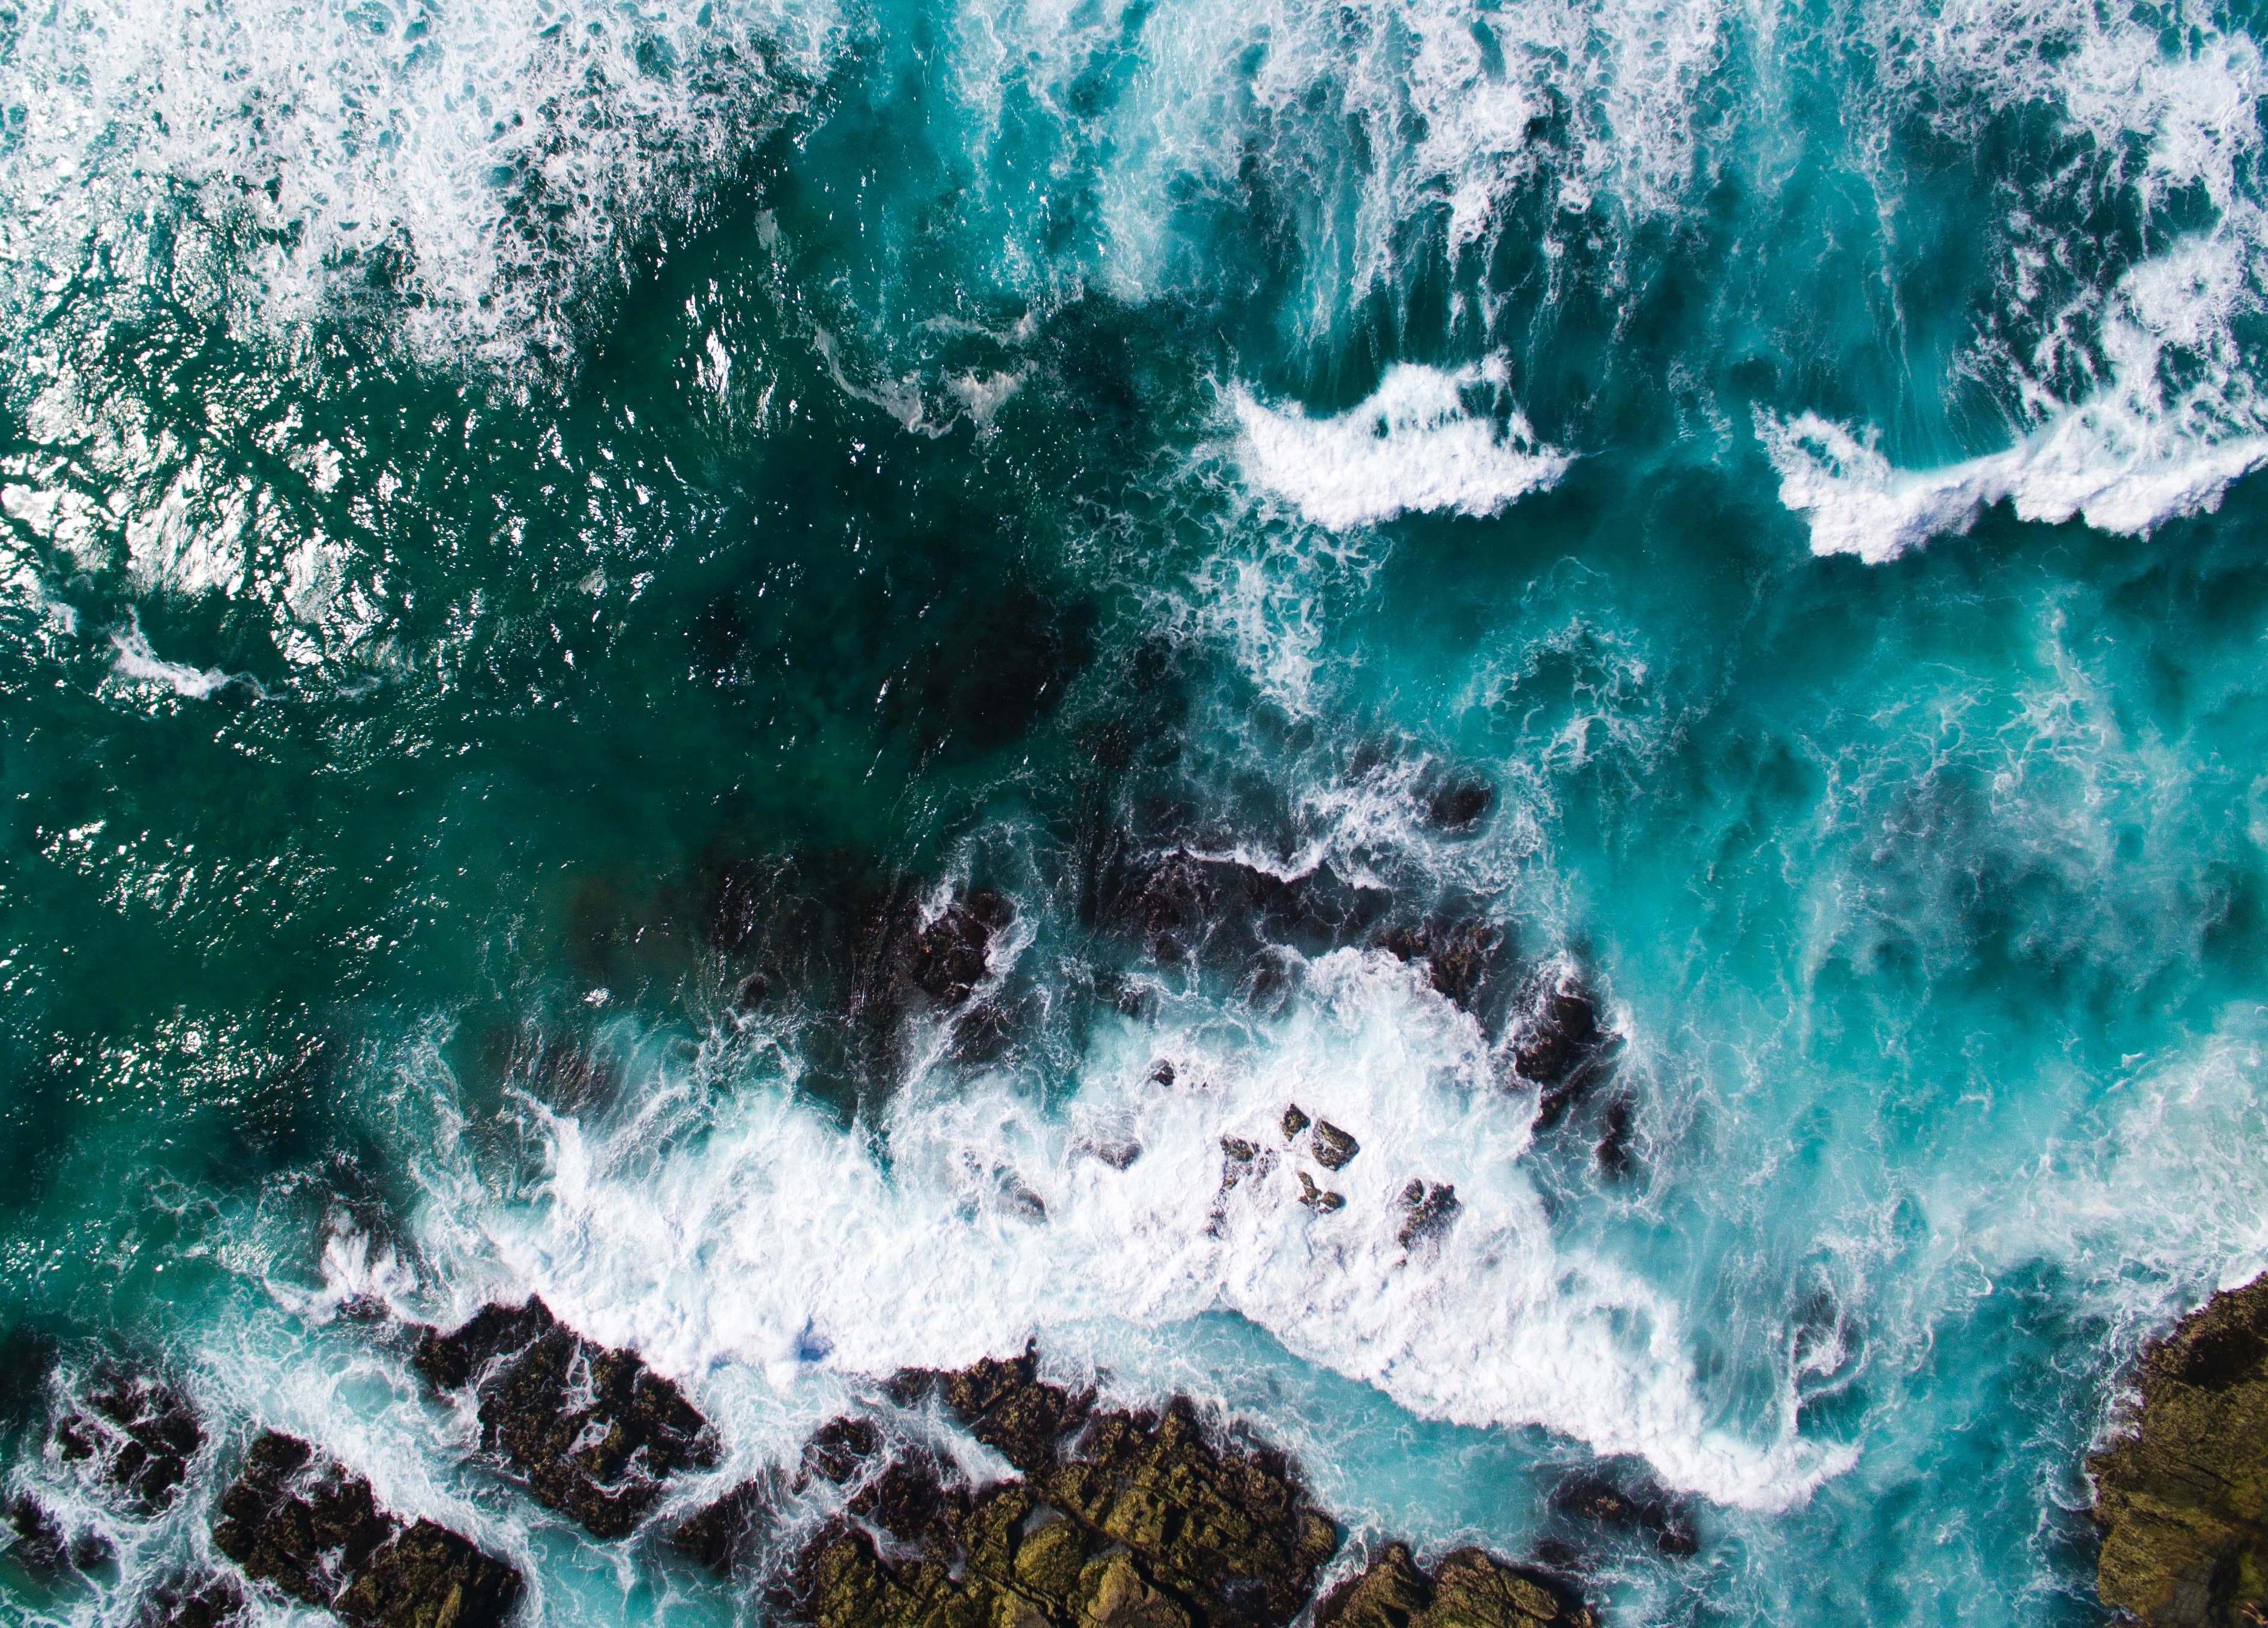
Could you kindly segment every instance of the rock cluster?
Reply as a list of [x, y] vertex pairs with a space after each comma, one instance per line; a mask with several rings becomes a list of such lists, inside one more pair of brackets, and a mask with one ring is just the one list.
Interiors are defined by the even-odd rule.
[[2097, 1490], [2094, 1515], [2102, 1532], [2097, 1587], [2102, 1602], [2157, 1628], [2227, 1628], [2268, 1620], [2268, 1275], [2242, 1288], [2215, 1294], [2143, 1355], [2137, 1377], [2140, 1403], [2124, 1438], [2088, 1461]]
[[932, 998], [949, 1006], [964, 1002], [988, 974], [990, 940], [1010, 923], [1011, 916], [1006, 902], [995, 893], [977, 889], [963, 902], [952, 904], [915, 937], [909, 955], [909, 974], [913, 983]]
[[1316, 1572], [1337, 1548], [1337, 1533], [1277, 1455], [1211, 1440], [1185, 1399], [1159, 1412], [1093, 1411], [1093, 1398], [1038, 1381], [1030, 1352], [1013, 1361], [990, 1360], [957, 1373], [901, 1374], [891, 1391], [902, 1402], [938, 1392], [970, 1432], [1001, 1452], [1022, 1474], [976, 1492], [943, 1484], [935, 1462], [917, 1451], [866, 1481], [844, 1519], [821, 1529], [799, 1556], [784, 1593], [790, 1611], [825, 1628], [893, 1628], [896, 1624], [975, 1628], [1282, 1628], [1307, 1603]]
[[[223, 1496], [213, 1544], [251, 1577], [304, 1602], [333, 1610], [350, 1623], [378, 1628], [491, 1628], [507, 1617], [521, 1589], [520, 1574], [459, 1536], [425, 1519], [407, 1527], [378, 1507], [370, 1486], [294, 1437], [270, 1431], [254, 1442], [238, 1479]], [[201, 1592], [182, 1602], [195, 1621], [209, 1610], [220, 1612], [205, 1620], [220, 1621], [233, 1614], [233, 1588]]]
[[158, 1379], [119, 1366], [101, 1374], [74, 1410], [55, 1427], [59, 1452], [65, 1461], [92, 1462], [138, 1513], [152, 1515], [170, 1505], [187, 1475], [189, 1462], [202, 1445], [203, 1433], [188, 1401]]
[[1474, 1548], [1461, 1549], [1445, 1557], [1431, 1573], [1418, 1567], [1406, 1545], [1390, 1544], [1366, 1569], [1334, 1590], [1316, 1607], [1314, 1628], [1537, 1628], [1556, 1623], [1572, 1628], [1594, 1628], [1597, 1618], [1560, 1578], [1538, 1569], [1509, 1565]]
[[518, 1307], [488, 1306], [453, 1333], [423, 1332], [412, 1361], [438, 1390], [474, 1389], [484, 1445], [515, 1468], [537, 1501], [573, 1518], [599, 1537], [627, 1536], [652, 1506], [671, 1475], [715, 1463], [718, 1450], [708, 1422], [670, 1381], [648, 1371], [636, 1352], [602, 1347], [559, 1323], [538, 1297]]

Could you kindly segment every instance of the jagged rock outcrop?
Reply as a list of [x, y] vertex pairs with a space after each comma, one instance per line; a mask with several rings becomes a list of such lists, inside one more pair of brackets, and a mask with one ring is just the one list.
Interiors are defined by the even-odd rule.
[[1318, 1605], [1313, 1619], [1316, 1628], [1538, 1628], [1542, 1624], [1564, 1624], [1565, 1628], [1593, 1628], [1598, 1619], [1566, 1580], [1541, 1569], [1507, 1564], [1476, 1548], [1459, 1549], [1446, 1557], [1430, 1573], [1418, 1566], [1406, 1545], [1390, 1544], [1364, 1572], [1336, 1588]]
[[206, 1572], [158, 1587], [143, 1602], [139, 1617], [143, 1628], [221, 1628], [241, 1622], [246, 1617], [246, 1602], [242, 1590], [232, 1578]]
[[121, 1366], [100, 1372], [73, 1410], [56, 1425], [55, 1435], [60, 1455], [67, 1462], [92, 1462], [137, 1514], [155, 1514], [171, 1504], [188, 1473], [189, 1462], [204, 1442], [194, 1409], [177, 1391], [149, 1374]]
[[2155, 1628], [2235, 1628], [2268, 1619], [2268, 1275], [2241, 1288], [2217, 1293], [2143, 1354], [2137, 1376], [2139, 1404], [2124, 1437], [2088, 1462], [2096, 1486], [2095, 1519], [2102, 1532], [2097, 1585], [2102, 1601]]
[[674, 1473], [716, 1462], [715, 1433], [672, 1382], [647, 1370], [636, 1352], [602, 1347], [559, 1323], [539, 1298], [518, 1307], [488, 1306], [453, 1333], [424, 1332], [412, 1359], [419, 1372], [439, 1390], [474, 1389], [484, 1445], [510, 1462], [537, 1501], [569, 1515], [600, 1537], [623, 1537], [637, 1527]]
[[1006, 902], [995, 893], [980, 890], [971, 893], [966, 901], [948, 907], [915, 936], [909, 955], [909, 975], [915, 984], [933, 999], [949, 1007], [965, 1001], [988, 974], [990, 947], [994, 937], [1008, 924], [1012, 916]]
[[1564, 1478], [1550, 1495], [1551, 1506], [1566, 1516], [1613, 1531], [1650, 1538], [1660, 1553], [1675, 1558], [1689, 1558], [1698, 1551], [1698, 1540], [1688, 1506], [1646, 1477], [1626, 1486], [1590, 1470], [1578, 1470]]
[[519, 1571], [434, 1522], [422, 1519], [407, 1527], [378, 1507], [370, 1485], [296, 1438], [270, 1431], [253, 1443], [239, 1476], [223, 1496], [213, 1544], [253, 1579], [308, 1604], [329, 1608], [351, 1623], [374, 1628], [493, 1628], [507, 1617], [523, 1586]]
[[890, 1387], [902, 1403], [940, 1392], [955, 1416], [1023, 1472], [1018, 1478], [976, 1491], [945, 1485], [936, 1460], [915, 1451], [863, 1485], [846, 1519], [822, 1530], [799, 1556], [787, 1592], [790, 1612], [827, 1628], [887, 1628], [919, 1624], [950, 1628], [1283, 1628], [1308, 1602], [1316, 1572], [1336, 1548], [1336, 1529], [1309, 1500], [1280, 1455], [1210, 1440], [1188, 1402], [1178, 1398], [1162, 1412], [1093, 1411], [1093, 1397], [1040, 1381], [1031, 1352], [1015, 1359], [985, 1361], [954, 1374], [903, 1374]]
[[1620, 1044], [1620, 1037], [1604, 1027], [1596, 998], [1580, 971], [1569, 964], [1549, 966], [1531, 988], [1515, 1022], [1512, 1041], [1513, 1064], [1519, 1077], [1539, 1088], [1538, 1130], [1550, 1129], [1602, 1074]]

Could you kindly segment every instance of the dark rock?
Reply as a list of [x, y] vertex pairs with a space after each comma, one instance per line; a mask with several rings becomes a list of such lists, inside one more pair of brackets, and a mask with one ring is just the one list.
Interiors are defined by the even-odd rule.
[[1311, 1123], [1309, 1116], [1294, 1103], [1286, 1108], [1281, 1122], [1283, 1133], [1287, 1142], [1295, 1139]]
[[1299, 1171], [1298, 1175], [1301, 1189], [1300, 1203], [1319, 1213], [1330, 1213], [1342, 1208], [1345, 1202], [1344, 1196], [1335, 1191], [1321, 1189], [1305, 1171]]
[[1359, 1144], [1350, 1133], [1325, 1120], [1317, 1122], [1312, 1141], [1313, 1155], [1318, 1164], [1329, 1170], [1336, 1171], [1344, 1168], [1360, 1151]]
[[[775, 1509], [775, 1489], [768, 1479], [759, 1478], [743, 1482], [681, 1523], [668, 1538], [672, 1547], [696, 1563], [720, 1573], [727, 1573], [753, 1555], [762, 1534], [770, 1524]], [[811, 1448], [806, 1448], [806, 1463], [811, 1462]]]
[[1487, 781], [1474, 777], [1453, 777], [1432, 788], [1424, 802], [1427, 822], [1441, 829], [1460, 833], [1472, 830], [1484, 820], [1495, 804], [1495, 790]]
[[[1284, 1628], [1307, 1602], [1315, 1571], [1336, 1548], [1336, 1529], [1309, 1504], [1280, 1456], [1210, 1442], [1187, 1403], [1178, 1398], [1162, 1415], [1113, 1411], [1095, 1416], [1068, 1455], [1053, 1442], [1041, 1470], [970, 1495], [939, 1487], [928, 1493], [927, 1523], [914, 1540], [900, 1530], [910, 1519], [883, 1527], [895, 1549], [854, 1521], [823, 1529], [797, 1557], [783, 1601], [789, 1614], [828, 1628]], [[1086, 1414], [1091, 1402], [1031, 1378], [1029, 1352], [1021, 1359], [989, 1361], [956, 1374], [899, 1375], [897, 1391], [912, 1396], [943, 1389], [960, 1413], [990, 1420], [1008, 1399], [1050, 1390], [1053, 1399], [1035, 1409], [1057, 1418]], [[912, 1455], [911, 1483], [926, 1479], [922, 1455]]]
[[801, 1456], [805, 1472], [841, 1486], [854, 1479], [880, 1448], [880, 1433], [873, 1420], [862, 1418], [839, 1417], [828, 1422], [806, 1442]]
[[1089, 1139], [1080, 1143], [1080, 1149], [1115, 1170], [1123, 1171], [1139, 1160], [1145, 1151], [1140, 1142], [1130, 1139]]
[[1601, 1026], [1597, 1004], [1580, 972], [1564, 966], [1549, 970], [1534, 986], [1517, 1021], [1512, 1046], [1513, 1067], [1521, 1079], [1539, 1087], [1538, 1129], [1548, 1129], [1557, 1123], [1570, 1105], [1594, 1081], [1611, 1056], [1618, 1039]]
[[1633, 1109], [1628, 1098], [1617, 1097], [1606, 1107], [1602, 1134], [1596, 1147], [1597, 1159], [1602, 1170], [1610, 1176], [1619, 1177], [1628, 1173], [1631, 1161], [1629, 1147], [1633, 1132]]
[[1006, 902], [995, 894], [978, 890], [963, 903], [950, 906], [916, 936], [909, 954], [909, 976], [917, 987], [941, 1004], [953, 1006], [965, 1001], [987, 975], [990, 940], [1012, 919]]
[[394, 1524], [379, 1511], [368, 1483], [351, 1475], [296, 1438], [270, 1431], [254, 1442], [238, 1478], [224, 1494], [213, 1535], [214, 1545], [252, 1577], [310, 1605], [328, 1606], [394, 1534]]
[[1442, 1183], [1430, 1184], [1414, 1178], [1399, 1196], [1398, 1205], [1404, 1216], [1396, 1235], [1404, 1249], [1444, 1234], [1462, 1206], [1452, 1185]]
[[1258, 1151], [1255, 1144], [1239, 1138], [1223, 1137], [1220, 1140], [1220, 1145], [1226, 1159], [1233, 1163], [1250, 1163], [1255, 1158]]
[[522, 1580], [516, 1568], [487, 1556], [467, 1540], [428, 1520], [420, 1520], [377, 1552], [334, 1602], [334, 1609], [350, 1623], [372, 1624], [373, 1628], [483, 1628], [504, 1621], [520, 1594]]
[[1577, 1592], [1559, 1577], [1536, 1567], [1511, 1565], [1476, 1549], [1461, 1549], [1444, 1558], [1430, 1574], [1418, 1566], [1405, 1545], [1391, 1544], [1363, 1573], [1336, 1588], [1318, 1605], [1313, 1619], [1316, 1628], [1533, 1628], [1541, 1624], [1565, 1624], [1565, 1628], [1594, 1628], [1597, 1619]]
[[270, 1431], [254, 1443], [238, 1478], [224, 1494], [212, 1542], [252, 1578], [308, 1604], [332, 1609], [350, 1623], [378, 1628], [494, 1628], [508, 1616], [522, 1587], [519, 1572], [429, 1520], [407, 1528], [377, 1507], [370, 1485], [295, 1438]]
[[1152, 957], [1168, 962], [1199, 960], [1233, 965], [1248, 962], [1272, 945], [1311, 954], [1360, 940], [1391, 903], [1384, 890], [1348, 884], [1328, 867], [1287, 878], [1231, 859], [1209, 858], [1176, 849], [1114, 858], [1096, 881], [1095, 923], [1138, 942]]
[[1036, 1380], [1036, 1349], [1030, 1348], [1013, 1360], [988, 1359], [945, 1378], [946, 1401], [979, 1440], [993, 1448], [1026, 1475], [1038, 1474], [1055, 1463], [1060, 1440], [1084, 1424], [1093, 1403], [1093, 1392], [1072, 1393]]
[[19, 1563], [34, 1573], [50, 1576], [68, 1569], [87, 1571], [100, 1564], [109, 1554], [108, 1545], [98, 1536], [91, 1533], [68, 1534], [55, 1517], [30, 1493], [19, 1493], [10, 1506], [8, 1521], [16, 1536], [11, 1550]]
[[948, 1486], [945, 1466], [932, 1452], [915, 1448], [887, 1464], [880, 1473], [858, 1489], [848, 1506], [850, 1512], [904, 1545], [921, 1546], [926, 1539], [950, 1545], [950, 1534], [967, 1502], [957, 1488]]
[[158, 1587], [144, 1601], [139, 1616], [144, 1628], [226, 1628], [241, 1621], [246, 1610], [242, 1591], [232, 1579], [212, 1573]]
[[1167, 1060], [1160, 1060], [1151, 1071], [1150, 1080], [1161, 1087], [1172, 1087], [1177, 1078], [1174, 1064]]
[[2257, 1621], [2268, 1615], [2268, 1275], [2239, 1289], [2218, 1293], [2143, 1353], [2136, 1377], [2139, 1403], [2122, 1438], [2088, 1462], [2095, 1484], [2095, 1519], [2102, 1531], [2097, 1589], [2104, 1604], [2132, 1614], [2151, 1628], [2217, 1628]]
[[1680, 1502], [1648, 1480], [1625, 1489], [1597, 1473], [1579, 1470], [1568, 1476], [1552, 1491], [1551, 1506], [1566, 1516], [1620, 1532], [1650, 1537], [1659, 1552], [1676, 1558], [1690, 1557], [1697, 1551], [1697, 1538], [1689, 1512]]
[[79, 1407], [59, 1422], [55, 1433], [61, 1455], [67, 1461], [94, 1461], [105, 1480], [118, 1487], [138, 1514], [155, 1514], [171, 1504], [188, 1473], [189, 1462], [202, 1445], [203, 1434], [192, 1408], [178, 1393], [157, 1379], [121, 1367], [102, 1372], [83, 1396]]
[[597, 1536], [619, 1538], [632, 1530], [677, 1471], [714, 1464], [717, 1454], [713, 1431], [673, 1383], [647, 1370], [636, 1352], [601, 1347], [557, 1323], [539, 1298], [518, 1308], [488, 1306], [451, 1335], [427, 1333], [412, 1361], [431, 1383], [443, 1390], [474, 1388], [484, 1446], [499, 1453], [520, 1473], [535, 1499], [577, 1520]]
[[1493, 978], [1498, 961], [1506, 945], [1502, 932], [1483, 921], [1462, 920], [1452, 922], [1430, 921], [1415, 927], [1396, 927], [1380, 935], [1376, 944], [1404, 961], [1425, 961], [1431, 986], [1451, 1003], [1469, 1011], [1476, 1009]]

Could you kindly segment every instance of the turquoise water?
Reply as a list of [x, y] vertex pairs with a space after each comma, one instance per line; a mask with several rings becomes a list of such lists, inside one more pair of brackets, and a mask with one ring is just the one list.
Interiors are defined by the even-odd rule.
[[[467, 1431], [342, 1302], [363, 1294], [429, 1322], [526, 1292], [681, 1381], [725, 1434], [725, 1480], [781, 1459], [871, 1377], [1022, 1345], [1130, 1399], [1188, 1390], [1289, 1445], [1351, 1536], [1573, 1546], [1615, 1623], [2095, 1623], [2083, 1454], [2110, 1422], [2124, 1362], [2183, 1308], [2268, 1265], [2259, 969], [2268, 944], [2267, 566], [2268, 196], [2257, 20], [2238, 9], [2058, 4], [1160, 4], [403, 6], [105, 0], [0, 19], [0, 291], [8, 321], [0, 567], [0, 1292], [12, 1409], [5, 1474], [112, 1544], [88, 1575], [41, 1579], [0, 1553], [10, 1621], [127, 1623], [148, 1583], [197, 1558], [234, 1440], [286, 1427], [528, 1570], [542, 1623], [746, 1621], [762, 1607], [638, 1544], [594, 1543], [468, 1460]], [[37, 1451], [40, 1387], [114, 1353], [167, 1368], [217, 1437], [173, 1513], [129, 1521]], [[1580, 966], [1621, 1040], [1610, 1079], [1550, 1123], [1513, 1068], [1524, 989]], [[1334, 1215], [1301, 1208], [1288, 1163], [1218, 1204], [1222, 1135], [1263, 1136], [1292, 1100], [1361, 1138]], [[1692, 1499], [1697, 1556], [1570, 1527], [1548, 1499], [1565, 1470], [1602, 1460]], [[892, 948], [974, 888], [1012, 910], [968, 1008], [945, 1010], [890, 971]], [[1146, 932], [1128, 894], [1167, 854], [1238, 861], [1278, 899]], [[1469, 1013], [1378, 941], [1428, 917], [1492, 927], [1504, 948]], [[1464, 1207], [1436, 1249], [1403, 1249], [1394, 1200], [1411, 1177], [1453, 1182]], [[1445, 785], [1491, 789], [1468, 829], [1431, 817]]]

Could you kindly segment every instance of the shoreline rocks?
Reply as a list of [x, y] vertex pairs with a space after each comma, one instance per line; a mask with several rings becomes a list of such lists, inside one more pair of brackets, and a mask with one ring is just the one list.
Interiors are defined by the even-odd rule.
[[1536, 1628], [1555, 1623], [1571, 1628], [1595, 1628], [1598, 1617], [1563, 1579], [1541, 1568], [1507, 1564], [1476, 1548], [1462, 1548], [1446, 1556], [1429, 1572], [1418, 1565], [1406, 1544], [1391, 1543], [1361, 1573], [1334, 1589], [1315, 1609], [1314, 1628]]
[[[379, 1508], [370, 1485], [294, 1437], [269, 1431], [253, 1443], [239, 1477], [222, 1498], [212, 1543], [250, 1577], [305, 1603], [332, 1610], [349, 1622], [373, 1628], [495, 1628], [507, 1618], [523, 1587], [519, 1572], [453, 1532], [423, 1518], [408, 1526]], [[208, 1588], [193, 1598], [224, 1609], [235, 1591]]]
[[438, 1391], [474, 1390], [484, 1447], [507, 1460], [537, 1502], [574, 1518], [598, 1537], [622, 1537], [633, 1531], [676, 1472], [714, 1465], [718, 1452], [712, 1427], [670, 1381], [647, 1370], [637, 1352], [602, 1347], [559, 1323], [539, 1297], [517, 1307], [488, 1306], [449, 1335], [425, 1330], [412, 1358], [413, 1366]]
[[2097, 1491], [2093, 1516], [2102, 1535], [2096, 1581], [2102, 1602], [2156, 1628], [2231, 1628], [2268, 1617], [2268, 1275], [2236, 1290], [2218, 1293], [2142, 1353], [2136, 1377], [2139, 1403], [2124, 1436], [2087, 1461]]

